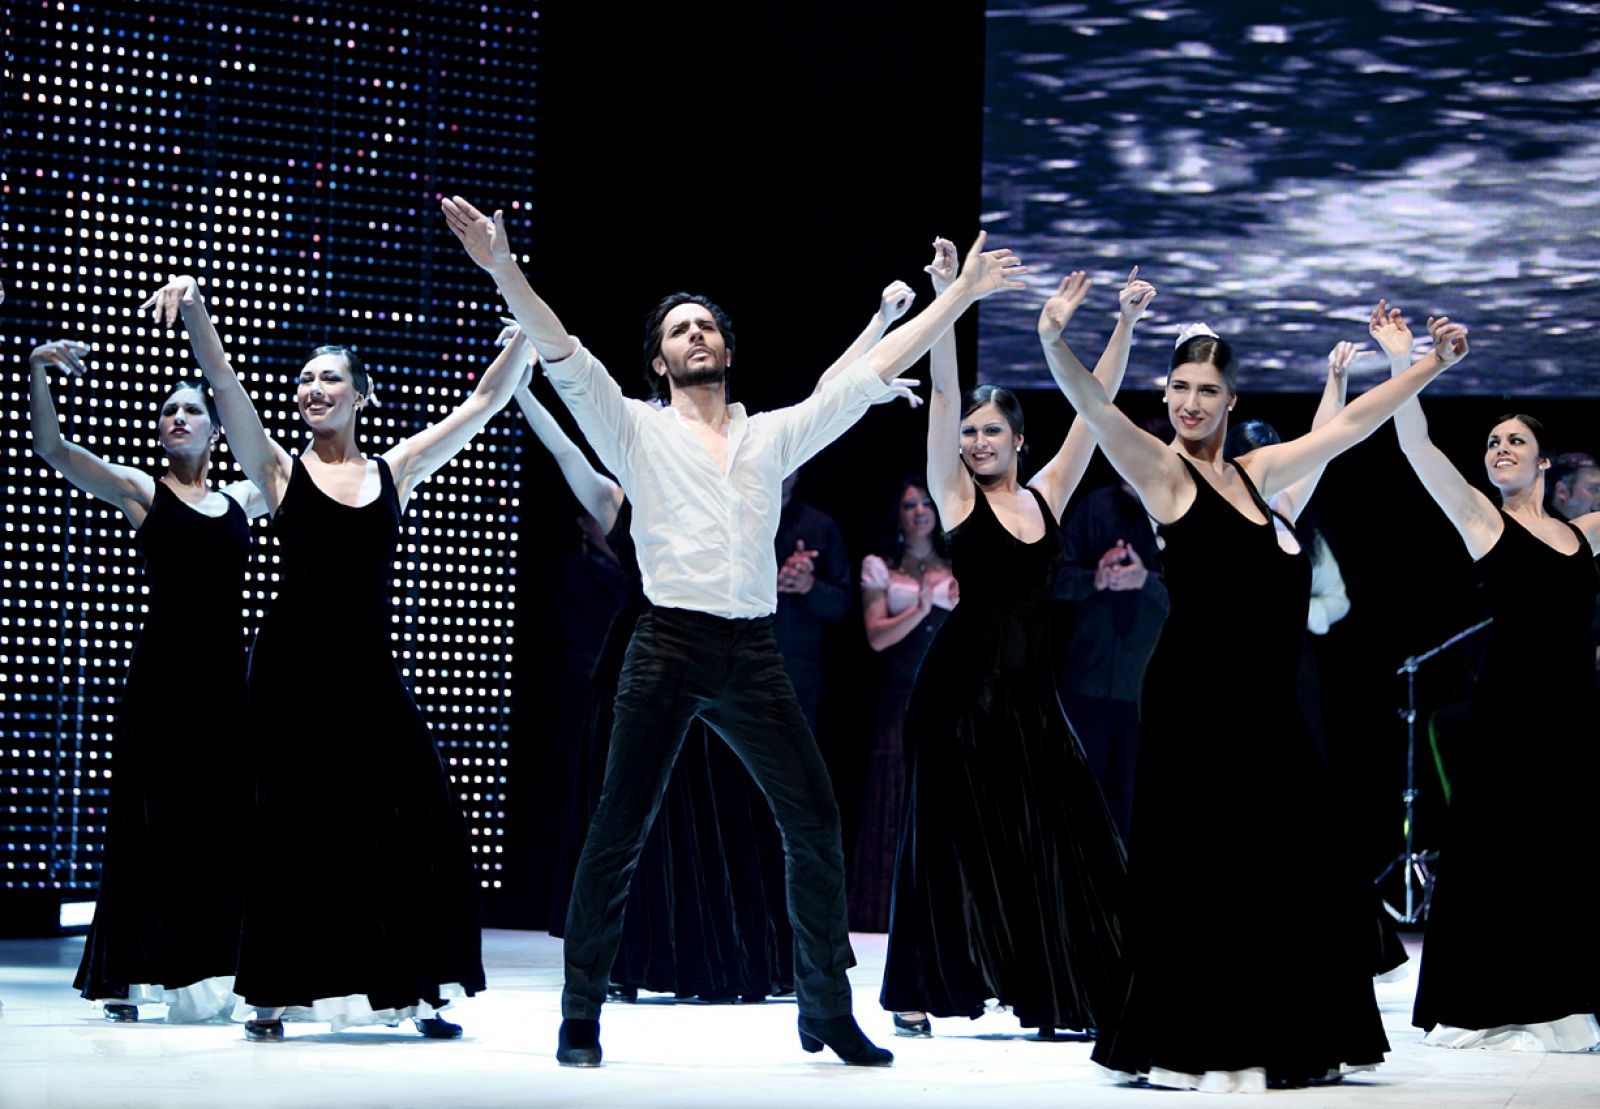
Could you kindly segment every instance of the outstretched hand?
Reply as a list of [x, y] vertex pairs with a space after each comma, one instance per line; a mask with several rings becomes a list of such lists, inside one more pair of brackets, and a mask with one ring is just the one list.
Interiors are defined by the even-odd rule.
[[[524, 333], [519, 325], [513, 320], [500, 316], [499, 321], [503, 326], [495, 340], [495, 346], [503, 348], [508, 347], [517, 341], [526, 339]], [[539, 361], [538, 354], [531, 344], [527, 344], [528, 360], [521, 373], [516, 388], [519, 390], [531, 388], [532, 380]]]
[[1340, 340], [1328, 354], [1328, 373], [1341, 382], [1346, 378], [1349, 367], [1356, 357], [1366, 349], [1364, 344]]
[[74, 340], [57, 340], [42, 344], [32, 350], [29, 357], [30, 365], [67, 371], [75, 377], [82, 377], [87, 373], [87, 366], [83, 359], [91, 350], [90, 345]]
[[1092, 286], [1084, 271], [1074, 271], [1063, 278], [1055, 292], [1049, 297], [1043, 306], [1038, 324], [1038, 330], [1042, 340], [1053, 341], [1059, 337], [1072, 317], [1083, 302]]
[[1119, 292], [1119, 304], [1122, 317], [1130, 324], [1136, 322], [1143, 314], [1158, 292], [1150, 282], [1138, 280], [1138, 265], [1132, 269], [1124, 286]]
[[935, 293], [941, 293], [953, 283], [958, 273], [958, 262], [956, 248], [950, 240], [937, 236], [932, 244], [935, 252], [932, 262], [923, 269], [930, 275]]
[[181, 276], [172, 279], [138, 307], [140, 312], [150, 310], [152, 320], [170, 327], [180, 318], [182, 306], [195, 304], [199, 296], [197, 282], [192, 276]]
[[904, 399], [913, 410], [923, 404], [923, 399], [913, 391], [921, 384], [921, 380], [896, 376], [887, 383], [888, 392], [874, 400], [872, 404], [886, 404], [898, 399]]
[[1401, 311], [1396, 308], [1390, 308], [1385, 300], [1380, 299], [1370, 315], [1369, 332], [1392, 361], [1408, 357], [1413, 345], [1412, 333]]
[[905, 315], [914, 302], [916, 294], [905, 282], [897, 280], [884, 288], [880, 296], [880, 312], [885, 324], [891, 324]]
[[1448, 316], [1428, 317], [1427, 326], [1440, 361], [1447, 367], [1454, 365], [1468, 354], [1468, 328], [1464, 325], [1452, 323]]
[[1025, 283], [1019, 279], [1029, 271], [1016, 254], [1008, 249], [984, 250], [988, 233], [981, 230], [969, 249], [956, 281], [973, 300], [979, 300], [1004, 289], [1019, 289], [1025, 287]]
[[490, 270], [512, 258], [503, 221], [503, 211], [496, 210], [492, 219], [478, 210], [462, 197], [442, 198], [441, 206], [450, 229], [466, 249], [470, 257], [482, 268]]

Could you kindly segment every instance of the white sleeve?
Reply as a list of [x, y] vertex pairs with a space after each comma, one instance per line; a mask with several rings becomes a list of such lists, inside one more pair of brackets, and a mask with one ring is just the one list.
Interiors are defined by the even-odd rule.
[[859, 360], [846, 368], [809, 397], [797, 404], [753, 417], [767, 423], [778, 445], [780, 464], [786, 477], [851, 427], [873, 403], [890, 393], [889, 387], [864, 360]]
[[637, 434], [637, 421], [648, 408], [643, 402], [627, 398], [601, 362], [579, 343], [572, 354], [557, 362], [541, 362], [544, 373], [573, 417], [602, 464], [616, 476], [626, 492], [629, 487], [627, 460], [631, 457]]
[[1311, 553], [1312, 573], [1311, 593], [1307, 622], [1308, 631], [1316, 635], [1325, 635], [1331, 626], [1348, 614], [1351, 606], [1338, 564], [1325, 540], [1319, 534], [1314, 541]]

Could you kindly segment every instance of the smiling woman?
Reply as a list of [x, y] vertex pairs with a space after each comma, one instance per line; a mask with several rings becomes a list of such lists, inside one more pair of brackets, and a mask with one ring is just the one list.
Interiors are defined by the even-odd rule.
[[[239, 945], [237, 992], [258, 1014], [244, 1030], [251, 1040], [280, 1040], [284, 1011], [341, 1026], [414, 1020], [425, 1037], [456, 1038], [462, 1030], [436, 1015], [451, 999], [483, 989], [475, 879], [465, 827], [431, 735], [392, 655], [390, 580], [406, 503], [419, 484], [448, 461], [507, 403], [528, 362], [528, 344], [519, 336], [499, 354], [471, 395], [441, 421], [369, 458], [357, 443], [358, 414], [371, 400], [371, 382], [357, 354], [341, 346], [320, 347], [299, 374], [295, 398], [311, 439], [296, 457], [268, 436], [224, 351], [192, 278], [178, 278], [149, 299], [156, 320], [172, 324], [180, 316], [232, 429], [232, 450], [271, 510], [282, 558], [282, 585], [256, 637], [249, 672], [250, 731], [257, 789], [252, 856]], [[329, 833], [340, 835], [341, 856], [325, 849]]]
[[[1593, 789], [1600, 767], [1592, 726], [1597, 714], [1594, 649], [1589, 633], [1598, 585], [1593, 552], [1600, 544], [1600, 512], [1563, 520], [1546, 512], [1544, 503], [1551, 439], [1540, 421], [1520, 413], [1502, 417], [1488, 432], [1483, 459], [1486, 476], [1499, 495], [1499, 506], [1464, 478], [1430, 440], [1420, 405], [1412, 401], [1394, 417], [1401, 446], [1425, 488], [1456, 528], [1476, 564], [1493, 616], [1492, 640], [1474, 688], [1470, 726], [1452, 778], [1451, 814], [1429, 912], [1413, 1022], [1429, 1032], [1424, 1042], [1434, 1046], [1583, 1051], [1600, 1044], [1600, 971], [1579, 945], [1592, 929], [1592, 910], [1572, 878], [1564, 845], [1588, 841]], [[1402, 315], [1380, 303], [1371, 324], [1398, 374], [1410, 364], [1412, 337]], [[1450, 325], [1446, 319], [1428, 321], [1437, 343]]]
[[[1223, 451], [1234, 393], [1232, 349], [1207, 329], [1192, 328], [1178, 340], [1165, 400], [1177, 434], [1169, 446], [1131, 423], [1071, 352], [1055, 319], [1041, 319], [1039, 333], [1053, 375], [1118, 471], [1157, 524], [1171, 610], [1145, 678], [1129, 864], [1129, 985], [1125, 1000], [1103, 1025], [1093, 1059], [1132, 1080], [1174, 1087], [1228, 1090], [1337, 1081], [1346, 1070], [1376, 1066], [1388, 1049], [1372, 986], [1371, 891], [1333, 836], [1335, 804], [1295, 697], [1298, 660], [1310, 595], [1310, 564], [1279, 545], [1268, 504], [1367, 435], [1467, 349], [1465, 328], [1453, 325], [1423, 360], [1365, 394], [1300, 439], [1263, 446], [1229, 461]], [[1275, 904], [1297, 929], [1258, 929], [1242, 914], [1238, 883], [1253, 872], [1276, 875]], [[1276, 968], [1267, 989], [1274, 1021], [1266, 1025], [1249, 1017], [1239, 985], [1264, 964]], [[1250, 645], [1249, 654], [1217, 660], [1223, 636]]]

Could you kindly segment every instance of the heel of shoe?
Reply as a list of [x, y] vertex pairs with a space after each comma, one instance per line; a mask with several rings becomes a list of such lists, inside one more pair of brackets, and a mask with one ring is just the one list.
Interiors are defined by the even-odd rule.
[[257, 1019], [246, 1021], [244, 1027], [244, 1035], [247, 1040], [254, 1042], [283, 1042], [284, 1034], [282, 1021], [278, 1019], [272, 1019], [264, 1020]]
[[892, 1022], [895, 1035], [901, 1037], [924, 1038], [932, 1038], [931, 1020], [924, 1014], [916, 1018], [909, 1018], [897, 1012], [892, 1014]]
[[862, 1032], [852, 1015], [823, 1018], [816, 1018], [800, 1015], [798, 1023], [802, 1049], [814, 1053], [826, 1045], [846, 1064], [860, 1066], [884, 1066], [893, 1063], [893, 1054], [871, 1043]]

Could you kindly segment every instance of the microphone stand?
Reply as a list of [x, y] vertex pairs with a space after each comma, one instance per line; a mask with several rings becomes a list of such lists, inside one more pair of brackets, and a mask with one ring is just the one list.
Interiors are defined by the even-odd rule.
[[[1399, 867], [1404, 873], [1404, 913], [1399, 912], [1385, 901], [1384, 906], [1400, 924], [1414, 925], [1420, 923], [1425, 914], [1432, 881], [1429, 864], [1437, 860], [1437, 855], [1417, 852], [1414, 845], [1414, 804], [1418, 794], [1415, 781], [1415, 722], [1416, 718], [1415, 675], [1420, 665], [1462, 640], [1490, 625], [1493, 619], [1485, 619], [1421, 654], [1406, 658], [1396, 674], [1405, 676], [1407, 684], [1406, 706], [1400, 713], [1406, 724], [1407, 735], [1406, 756], [1406, 786], [1403, 794], [1404, 814], [1404, 844], [1402, 852], [1390, 860], [1374, 881], [1379, 884]], [[1419, 914], [1416, 895], [1418, 889], [1424, 893]]]

